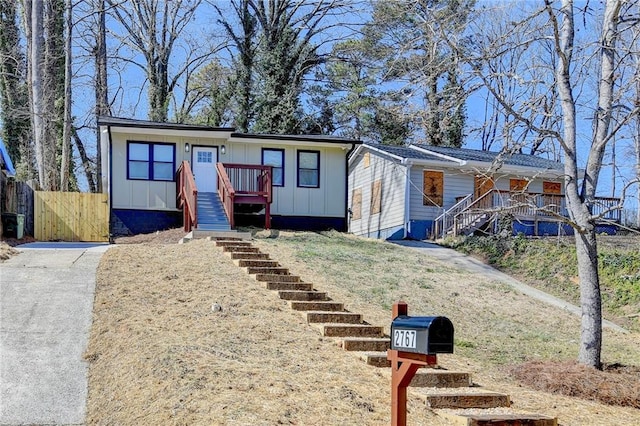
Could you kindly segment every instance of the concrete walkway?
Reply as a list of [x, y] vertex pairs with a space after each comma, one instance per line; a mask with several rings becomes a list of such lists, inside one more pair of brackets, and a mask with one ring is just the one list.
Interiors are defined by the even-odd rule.
[[84, 423], [86, 411], [88, 365], [82, 358], [86, 348], [92, 319], [96, 269], [102, 254], [110, 247], [104, 244], [70, 243], [33, 243], [16, 247], [21, 253], [0, 264], [0, 425], [36, 424], [73, 425]]
[[[413, 248], [419, 250], [427, 255], [438, 259], [451, 265], [477, 274], [481, 274], [493, 280], [505, 283], [522, 293], [548, 304], [558, 307], [581, 317], [582, 313], [579, 307], [523, 283], [491, 267], [472, 257], [448, 248], [431, 243], [422, 241], [401, 240], [403, 241], [391, 241], [402, 246]], [[627, 333], [627, 330], [607, 320], [603, 320], [603, 326], [622, 333]]]

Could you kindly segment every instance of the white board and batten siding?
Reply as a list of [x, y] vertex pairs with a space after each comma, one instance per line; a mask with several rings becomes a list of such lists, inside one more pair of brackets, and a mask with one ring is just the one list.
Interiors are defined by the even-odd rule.
[[[226, 142], [226, 154], [218, 156], [221, 163], [248, 164], [262, 164], [262, 149], [282, 149], [284, 153], [284, 186], [273, 186], [271, 214], [285, 216], [336, 217], [344, 217], [345, 212], [346, 192], [345, 183], [347, 178], [346, 171], [345, 149], [339, 145], [327, 143], [297, 141], [288, 143], [271, 140], [261, 140], [255, 141], [251, 139], [245, 141], [234, 140]], [[319, 151], [319, 188], [298, 187], [297, 177], [298, 165], [298, 153], [300, 151]]]
[[191, 161], [191, 150], [185, 153], [185, 145], [189, 143], [190, 147], [199, 146], [219, 146], [224, 140], [190, 137], [183, 137], [169, 134], [165, 135], [138, 133], [126, 133], [112, 132], [112, 147], [110, 155], [111, 169], [111, 180], [112, 208], [121, 209], [163, 210], [170, 211], [176, 211], [176, 180], [165, 181], [127, 179], [127, 149], [128, 143], [133, 141], [163, 143], [174, 145], [175, 150], [175, 172], [183, 160]]
[[[361, 194], [360, 213], [360, 219], [353, 215], [350, 220], [349, 231], [356, 235], [361, 235], [375, 237], [386, 230], [391, 231], [404, 225], [406, 167], [393, 159], [371, 154], [363, 150], [358, 154], [358, 158], [352, 160], [349, 184], [349, 205], [353, 212], [358, 207], [354, 205], [353, 195], [357, 190]], [[375, 198], [380, 196], [379, 203]]]

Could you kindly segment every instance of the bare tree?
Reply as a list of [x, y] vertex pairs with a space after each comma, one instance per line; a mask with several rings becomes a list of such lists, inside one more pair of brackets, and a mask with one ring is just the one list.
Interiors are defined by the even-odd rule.
[[[572, 0], [562, 0], [559, 7], [550, 0], [546, 0], [537, 11], [519, 11], [521, 19], [513, 15], [509, 22], [510, 31], [492, 38], [478, 31], [465, 56], [465, 60], [508, 114], [538, 137], [555, 139], [561, 148], [564, 157], [565, 195], [569, 217], [565, 219], [574, 229], [581, 294], [582, 317], [579, 362], [596, 368], [600, 368], [602, 340], [602, 311], [598, 267], [596, 229], [597, 221], [607, 215], [607, 210], [598, 206], [596, 196], [605, 148], [639, 111], [637, 104], [616, 122], [612, 121], [614, 107], [626, 90], [617, 71], [629, 57], [618, 46], [619, 35], [638, 20], [627, 19], [633, 6], [625, 0], [607, 0], [593, 17], [577, 9]], [[504, 71], [493, 70], [487, 63], [524, 46], [535, 49], [537, 60], [553, 66], [553, 73], [542, 74], [530, 79], [528, 75], [513, 73], [510, 77], [523, 92], [517, 98], [509, 99], [496, 86]], [[559, 101], [559, 108], [544, 108], [544, 103], [536, 102], [539, 98], [537, 87], [541, 83], [556, 91]], [[585, 112], [592, 118], [590, 136], [584, 138], [581, 117]], [[577, 37], [576, 14], [584, 13], [584, 26], [590, 30], [581, 32], [582, 38]], [[528, 37], [510, 38], [522, 28], [529, 28], [533, 22], [536, 26], [527, 31]], [[579, 151], [588, 153], [583, 168], [579, 162]], [[594, 31], [596, 16], [599, 21], [599, 31]], [[544, 120], [537, 118], [546, 114], [552, 117]], [[596, 40], [589, 40], [588, 36], [596, 36]], [[597, 73], [587, 72], [596, 67]], [[530, 115], [533, 108], [537, 114]]]
[[65, 45], [64, 49], [65, 55], [65, 70], [64, 93], [64, 107], [63, 128], [60, 173], [61, 177], [60, 184], [61, 191], [68, 191], [69, 187], [69, 182], [70, 168], [72, 160], [71, 140], [72, 122], [72, 116], [71, 112], [72, 104], [72, 49], [71, 44], [73, 33], [73, 6], [71, 0], [66, 0], [65, 4], [66, 10], [65, 18], [66, 24]]
[[0, 118], [2, 122], [1, 136], [7, 147], [17, 170], [19, 177], [27, 180], [33, 178], [32, 171], [33, 158], [30, 154], [30, 137], [31, 127], [30, 123], [29, 96], [27, 84], [27, 69], [25, 53], [22, 48], [18, 18], [18, 4], [13, 0], [0, 0]]
[[[106, 19], [105, 0], [93, 0], [95, 13], [95, 44], [94, 55], [95, 77], [94, 85], [95, 89], [95, 113], [96, 119], [101, 116], [107, 116], [111, 115], [110, 105], [108, 99], [107, 49], [106, 42]], [[100, 129], [96, 125], [96, 169], [95, 190], [102, 193], [102, 180], [99, 176], [102, 166]]]
[[176, 0], [172, 1], [142, 0], [121, 1], [117, 0], [106, 0], [111, 14], [124, 29], [126, 34], [121, 34], [114, 31], [112, 34], [133, 51], [142, 55], [144, 62], [139, 62], [129, 58], [125, 59], [143, 70], [147, 79], [148, 89], [149, 111], [148, 115], [150, 120], [163, 122], [168, 120], [168, 111], [172, 93], [185, 73], [205, 63], [219, 48], [204, 45], [201, 40], [194, 40], [188, 48], [187, 57], [180, 61], [181, 65], [171, 72], [171, 60], [179, 38], [188, 36], [185, 30], [195, 16], [202, 0]]

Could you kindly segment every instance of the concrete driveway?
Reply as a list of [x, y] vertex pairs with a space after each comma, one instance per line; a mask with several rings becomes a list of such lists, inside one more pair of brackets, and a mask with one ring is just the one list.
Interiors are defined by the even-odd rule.
[[110, 246], [105, 244], [70, 243], [33, 243], [16, 247], [21, 253], [0, 264], [0, 425], [37, 424], [73, 425], [85, 423], [88, 364], [82, 358], [87, 345], [92, 318], [96, 269], [102, 255]]

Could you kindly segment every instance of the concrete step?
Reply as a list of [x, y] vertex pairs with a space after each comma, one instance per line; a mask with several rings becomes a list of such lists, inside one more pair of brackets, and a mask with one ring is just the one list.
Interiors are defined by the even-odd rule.
[[492, 409], [473, 409], [463, 410], [437, 409], [433, 410], [435, 414], [447, 420], [447, 423], [454, 426], [558, 426], [557, 418], [533, 413], [519, 412], [509, 408], [494, 408]]
[[277, 292], [281, 299], [291, 301], [324, 301], [328, 300], [327, 294], [324, 292], [313, 291], [291, 290], [282, 290]]
[[390, 338], [363, 338], [345, 338], [341, 339], [341, 345], [344, 350], [348, 351], [371, 352], [386, 352], [390, 347]]
[[238, 259], [240, 260], [235, 260], [236, 264], [241, 267], [278, 267], [281, 265], [276, 261], [272, 260], [252, 259]]
[[409, 386], [414, 387], [443, 388], [449, 388], [468, 387], [472, 386], [471, 374], [464, 372], [459, 372], [440, 369], [426, 368], [421, 368], [414, 376]]
[[330, 301], [289, 301], [290, 305], [293, 310], [302, 311], [340, 311], [344, 310], [344, 306], [342, 303]]
[[285, 267], [247, 267], [247, 273], [250, 274], [262, 275], [267, 274], [285, 275], [289, 275], [289, 269]]
[[269, 255], [265, 253], [253, 252], [230, 252], [231, 259], [234, 260], [269, 260]]
[[456, 388], [455, 390], [431, 388], [425, 393], [426, 406], [431, 409], [438, 409], [442, 408], [453, 409], [460, 409], [477, 408], [484, 409], [502, 407], [510, 407], [511, 404], [509, 395], [485, 390], [481, 388], [476, 388], [471, 387], [467, 388]]
[[360, 352], [359, 355], [360, 359], [364, 361], [368, 365], [375, 367], [382, 368], [386, 368], [391, 367], [391, 362], [387, 358], [387, 352]]
[[257, 281], [273, 283], [278, 282], [301, 282], [300, 276], [292, 275], [270, 274], [256, 274], [255, 278]]
[[362, 323], [362, 315], [360, 314], [349, 312], [306, 312], [307, 323], [331, 323], [354, 324], [358, 324]]
[[266, 282], [265, 287], [269, 290], [290, 290], [309, 291], [313, 290], [313, 283], [293, 282]]
[[328, 337], [360, 337], [375, 338], [382, 337], [384, 334], [383, 327], [364, 324], [319, 324], [323, 336]]

